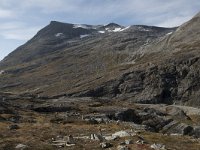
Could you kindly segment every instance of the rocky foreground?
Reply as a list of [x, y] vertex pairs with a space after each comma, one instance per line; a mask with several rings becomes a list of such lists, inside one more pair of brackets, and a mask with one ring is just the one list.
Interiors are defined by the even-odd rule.
[[130, 101], [123, 101], [104, 99], [103, 98], [95, 99], [90, 97], [80, 98], [70, 98], [66, 97], [50, 99], [34, 98], [29, 95], [20, 96], [9, 93], [1, 93], [0, 114], [0, 149], [4, 150], [23, 149], [39, 149], [83, 149], [92, 150], [96, 149], [139, 150], [160, 150], [170, 149], [173, 150], [195, 150], [200, 149], [200, 111], [194, 108], [162, 104], [154, 105], [135, 104]]

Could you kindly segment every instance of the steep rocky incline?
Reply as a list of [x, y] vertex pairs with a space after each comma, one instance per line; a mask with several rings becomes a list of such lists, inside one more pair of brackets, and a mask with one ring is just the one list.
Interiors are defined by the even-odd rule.
[[199, 106], [200, 80], [199, 54], [200, 44], [200, 15], [198, 14], [188, 22], [177, 28], [164, 28], [140, 25], [136, 26], [125, 27], [112, 23], [105, 26], [77, 25], [52, 22], [38, 33], [35, 37], [6, 57], [0, 64], [0, 70], [3, 71], [0, 76], [0, 91], [18, 92], [23, 95], [28, 93], [32, 95], [42, 97], [63, 96], [86, 97], [107, 97], [117, 99], [128, 100], [141, 103], [165, 103], [169, 104], [176, 103], [183, 105]]

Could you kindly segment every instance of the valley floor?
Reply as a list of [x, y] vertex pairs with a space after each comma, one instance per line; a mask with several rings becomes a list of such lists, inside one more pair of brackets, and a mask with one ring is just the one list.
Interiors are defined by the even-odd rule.
[[27, 100], [23, 99], [17, 99], [10, 101], [2, 101], [0, 107], [0, 149], [4, 150], [23, 149], [43, 150], [66, 149], [83, 149], [90, 150], [106, 148], [124, 150], [145, 150], [158, 149], [181, 150], [199, 150], [200, 146], [199, 133], [197, 134], [200, 118], [199, 110], [194, 108], [187, 109], [185, 107], [165, 105], [148, 105], [134, 104], [129, 101], [124, 101], [124, 102], [115, 100], [86, 98], [59, 98], [61, 99], [41, 100], [35, 100], [31, 99]]

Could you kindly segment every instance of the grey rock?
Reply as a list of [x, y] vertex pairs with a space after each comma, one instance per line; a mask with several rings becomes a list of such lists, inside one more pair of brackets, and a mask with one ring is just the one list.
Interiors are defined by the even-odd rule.
[[114, 140], [115, 140], [119, 137], [113, 136], [105, 136], [105, 140], [111, 141]]
[[171, 122], [162, 128], [162, 132], [165, 133], [170, 129], [177, 124], [179, 123], [177, 121], [173, 121]]
[[192, 133], [189, 134], [193, 136], [196, 138], [200, 138], [200, 126], [194, 126]]
[[167, 108], [166, 106], [166, 110], [168, 114], [172, 116], [176, 116], [176, 118], [181, 119], [188, 119], [189, 120], [190, 119], [184, 111], [180, 108], [172, 106], [168, 106]]
[[161, 144], [154, 144], [156, 143], [152, 144], [150, 147], [153, 149], [158, 150], [166, 150], [165, 145]]
[[128, 123], [130, 127], [131, 126], [133, 128], [137, 131], [144, 130], [149, 130], [149, 127], [145, 125], [137, 124], [130, 122]]
[[14, 148], [17, 149], [23, 150], [27, 148], [28, 146], [23, 144], [19, 144]]
[[154, 115], [156, 116], [146, 115], [149, 116], [148, 119], [145, 120], [146, 119], [142, 119], [145, 121], [142, 122], [142, 124], [147, 126], [151, 128], [150, 129], [151, 131], [155, 131], [157, 132], [161, 130], [161, 129], [172, 121], [174, 120], [166, 118], [159, 116], [158, 116]]
[[110, 119], [117, 120], [119, 120], [129, 122], [130, 126], [132, 121], [135, 124], [131, 124], [136, 128], [140, 128], [143, 130], [147, 130], [157, 132], [161, 130], [161, 129], [172, 121], [174, 121], [170, 118], [164, 117], [167, 115], [159, 111], [152, 108], [145, 108], [144, 110], [140, 110], [128, 109], [122, 110], [118, 112], [113, 115], [109, 115]]
[[102, 141], [100, 142], [104, 141], [104, 137], [102, 135], [98, 134], [91, 134], [91, 135], [90, 139], [93, 140]]
[[101, 124], [99, 123], [105, 123], [109, 122], [109, 118], [104, 114], [98, 114], [96, 115], [87, 115], [83, 117], [83, 119], [93, 124], [99, 124], [97, 123]]
[[67, 144], [76, 144], [75, 140], [72, 135], [69, 135], [67, 138]]
[[113, 134], [112, 133], [112, 137], [127, 137], [131, 136], [131, 133], [129, 133], [126, 131], [121, 131], [117, 132]]
[[179, 124], [170, 130], [168, 131], [173, 134], [190, 135], [193, 131], [193, 127], [189, 125], [182, 123]]
[[19, 123], [21, 118], [23, 117], [16, 115], [13, 116], [11, 116], [8, 120], [14, 123]]

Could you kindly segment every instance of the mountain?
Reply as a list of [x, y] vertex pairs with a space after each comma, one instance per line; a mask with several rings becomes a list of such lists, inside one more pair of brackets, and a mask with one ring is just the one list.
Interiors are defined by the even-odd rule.
[[134, 25], [126, 27], [113, 23], [106, 25], [83, 25], [63, 23], [53, 21], [41, 30], [30, 40], [7, 56], [0, 64], [0, 69], [2, 73], [0, 76], [0, 91], [5, 92], [17, 93], [21, 95], [28, 94], [35, 96], [50, 98], [62, 96], [75, 97], [104, 97], [121, 100], [129, 100], [133, 102], [144, 103], [162, 103], [171, 104], [176, 103], [184, 105], [199, 106], [200, 80], [199, 54], [200, 42], [200, 16], [198, 13], [194, 18], [177, 28], [165, 28], [141, 25]]
[[162, 149], [193, 150], [200, 149], [199, 141], [200, 135], [200, 110], [193, 107], [199, 107], [200, 85], [200, 52], [200, 35], [200, 13], [180, 27], [172, 28], [165, 28], [141, 25], [134, 25], [126, 27], [113, 23], [105, 25], [70, 24], [53, 21], [37, 33], [34, 37], [11, 53], [0, 63], [0, 149], [6, 150], [21, 149], [40, 150], [45, 149], [52, 150], [57, 149], [96, 150], [104, 148], [119, 149]]

